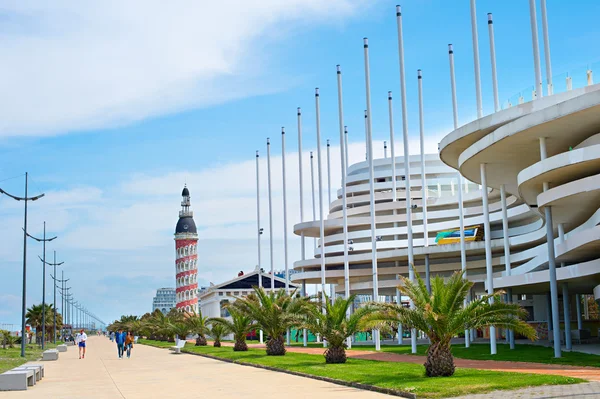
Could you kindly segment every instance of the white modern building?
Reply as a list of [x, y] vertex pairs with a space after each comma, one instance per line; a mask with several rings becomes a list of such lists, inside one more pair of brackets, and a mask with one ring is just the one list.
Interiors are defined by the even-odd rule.
[[[364, 41], [367, 111], [365, 117], [367, 160], [347, 167], [343, 175], [344, 187], [327, 206], [328, 216], [298, 223], [294, 227], [295, 235], [319, 242], [312, 255], [295, 262], [292, 280], [300, 284], [335, 284], [336, 292], [377, 296], [375, 300], [391, 300], [397, 293], [398, 275], [410, 276], [413, 271], [426, 279], [432, 275], [447, 276], [462, 269], [474, 285], [471, 295], [475, 296], [501, 289], [507, 293], [505, 300], [521, 303], [529, 313], [528, 321], [536, 326], [539, 338], [553, 341], [556, 358], [560, 356], [561, 343], [570, 349], [573, 340], [595, 337], [600, 330], [598, 321], [588, 320], [587, 309], [588, 299], [600, 300], [600, 84], [593, 85], [593, 71], [588, 70], [584, 87], [574, 88], [571, 76], [554, 86], [552, 79], [545, 2], [541, 4], [547, 86], [542, 83], [535, 1], [530, 1], [535, 84], [533, 91], [521, 94], [501, 108], [498, 93], [492, 15], [488, 14], [493, 94], [495, 111], [485, 116], [483, 112], [478, 50], [474, 53], [477, 119], [461, 126], [458, 122], [453, 47], [449, 45], [450, 81], [455, 128], [439, 143], [439, 154], [412, 155], [392, 158], [372, 159], [371, 121], [366, 117], [370, 112], [370, 90], [368, 62], [368, 40]], [[399, 5], [397, 11], [401, 80], [404, 75], [401, 12]], [[481, 333], [490, 340], [492, 354], [496, 351], [495, 340], [507, 332], [492, 328]], [[419, 69], [419, 122], [423, 141], [422, 77]], [[478, 46], [475, 4], [471, 1], [474, 46]], [[342, 107], [341, 72], [338, 66], [338, 106]], [[404, 146], [408, 145], [408, 123], [403, 123]], [[394, 143], [394, 130], [390, 116], [390, 142]], [[406, 99], [402, 98], [403, 117], [407, 118]], [[461, 230], [465, 232], [464, 247], [459, 238]], [[389, 94], [389, 114], [394, 114]], [[301, 137], [300, 111], [297, 131]], [[339, 108], [340, 132], [343, 110]], [[401, 81], [401, 89], [405, 97], [405, 82]], [[319, 93], [315, 101], [319, 108]]]
[[[246, 274], [242, 272], [235, 278], [216, 285], [212, 285], [201, 291], [199, 295], [199, 304], [203, 316], [212, 317], [229, 317], [229, 313], [227, 312], [226, 305], [235, 301], [236, 299], [245, 297], [253, 291], [253, 287], [262, 287], [268, 292], [271, 288], [271, 275], [264, 272], [260, 273], [258, 269]], [[274, 275], [273, 282], [276, 290], [285, 289], [285, 280]], [[297, 285], [290, 284], [290, 289], [293, 290], [297, 289]]]
[[152, 309], [153, 312], [158, 309], [163, 313], [166, 314], [173, 308], [175, 308], [176, 304], [176, 293], [174, 288], [158, 288], [156, 294], [157, 295], [153, 298]]

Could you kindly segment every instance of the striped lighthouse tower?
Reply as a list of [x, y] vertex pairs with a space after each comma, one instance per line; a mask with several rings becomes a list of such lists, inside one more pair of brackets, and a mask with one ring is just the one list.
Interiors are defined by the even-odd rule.
[[179, 213], [179, 219], [177, 224], [175, 233], [176, 255], [176, 308], [187, 311], [198, 311], [198, 294], [197, 271], [197, 244], [198, 238], [196, 226], [193, 217], [193, 213], [190, 209], [190, 194], [187, 186], [183, 186], [181, 207], [182, 205], [182, 209]]

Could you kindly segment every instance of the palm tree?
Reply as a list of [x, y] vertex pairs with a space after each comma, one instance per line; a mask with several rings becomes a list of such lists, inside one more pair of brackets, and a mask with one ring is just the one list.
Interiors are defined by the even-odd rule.
[[355, 294], [346, 299], [339, 297], [332, 303], [327, 296], [325, 302], [313, 302], [314, 306], [309, 307], [308, 309], [303, 327], [316, 334], [320, 334], [329, 343], [324, 355], [327, 363], [346, 363], [346, 355], [345, 351], [347, 338], [361, 330], [361, 324], [370, 313], [374, 312], [373, 306], [367, 305], [360, 308], [348, 316], [348, 311], [355, 298]]
[[210, 330], [210, 334], [214, 341], [213, 346], [216, 347], [221, 347], [221, 340], [226, 334], [230, 333], [230, 332], [227, 327], [223, 324], [219, 323], [213, 323]]
[[5, 330], [0, 330], [0, 338], [2, 341], [2, 348], [4, 349], [9, 348], [13, 348], [15, 343], [16, 343], [16, 337], [12, 336], [9, 331]]
[[176, 335], [179, 340], [186, 340], [187, 336], [189, 335], [191, 331], [189, 326], [187, 323], [183, 322], [175, 322], [170, 324], [170, 327], [172, 334]]
[[151, 332], [151, 336], [160, 340], [165, 341], [173, 341], [174, 337], [174, 334], [172, 330], [172, 324], [174, 321], [170, 319], [159, 310], [157, 309], [152, 315], [152, 316], [148, 321], [148, 325]]
[[266, 348], [267, 355], [285, 355], [284, 334], [288, 328], [302, 324], [302, 316], [305, 312], [309, 304], [308, 298], [302, 297], [294, 297], [293, 292], [291, 295], [287, 294], [281, 289], [267, 293], [262, 287], [253, 287], [254, 292], [244, 298], [237, 299], [231, 306], [256, 322], [257, 327], [265, 332], [268, 337]]
[[228, 309], [231, 317], [231, 320], [224, 318], [215, 318], [211, 320], [213, 324], [218, 323], [225, 325], [230, 332], [233, 333], [235, 342], [233, 349], [235, 351], [247, 351], [248, 347], [246, 343], [246, 337], [251, 331], [255, 330], [256, 326], [253, 321], [252, 318], [242, 313], [235, 308], [230, 306]]
[[[41, 340], [42, 331], [43, 309], [43, 304], [33, 305], [27, 309], [26, 318], [26, 323], [32, 326], [36, 331], [36, 336], [39, 336]], [[47, 335], [52, 336], [51, 334], [54, 333], [54, 316], [55, 310], [52, 304], [46, 304], [46, 318], [45, 316], [46, 324], [46, 329]], [[61, 314], [57, 313], [56, 321], [57, 327], [62, 326], [63, 322]]]
[[192, 334], [197, 334], [196, 342], [195, 346], [206, 346], [207, 344], [206, 336], [210, 331], [208, 326], [209, 322], [209, 318], [203, 316], [200, 310], [198, 312], [192, 311], [191, 313], [187, 313], [185, 321], [189, 327]]
[[400, 323], [424, 332], [429, 338], [431, 343], [427, 352], [427, 358], [425, 364], [426, 376], [450, 376], [454, 374], [455, 369], [451, 347], [451, 339], [467, 329], [483, 328], [496, 325], [510, 329], [533, 340], [537, 338], [535, 330], [524, 321], [526, 311], [517, 304], [502, 303], [501, 299], [502, 291], [476, 299], [464, 306], [465, 299], [474, 283], [463, 278], [463, 272], [455, 272], [446, 282], [438, 275], [431, 281], [431, 295], [423, 281], [417, 274], [417, 281], [413, 283], [406, 278], [402, 277], [403, 286], [397, 288], [414, 302], [414, 309], [409, 309], [396, 304], [374, 304], [381, 310], [368, 316], [367, 325], [374, 326], [377, 322]]

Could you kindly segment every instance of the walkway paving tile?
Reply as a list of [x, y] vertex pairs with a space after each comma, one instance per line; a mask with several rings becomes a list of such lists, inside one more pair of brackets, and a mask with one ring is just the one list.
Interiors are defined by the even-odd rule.
[[131, 359], [118, 359], [116, 345], [104, 337], [90, 337], [88, 341], [88, 353], [85, 359], [78, 359], [76, 347], [69, 347], [67, 353], [61, 353], [58, 361], [45, 363], [45, 378], [35, 386], [25, 391], [0, 393], [2, 399], [27, 398], [62, 399], [97, 399], [202, 398], [232, 399], [258, 397], [262, 399], [306, 399], [310, 398], [355, 399], [382, 399], [390, 396], [311, 379], [184, 354], [177, 355], [167, 350], [141, 345], [135, 345]]

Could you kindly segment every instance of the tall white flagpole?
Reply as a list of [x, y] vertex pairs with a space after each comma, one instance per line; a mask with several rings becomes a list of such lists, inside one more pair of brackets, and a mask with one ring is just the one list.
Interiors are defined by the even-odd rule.
[[[395, 137], [394, 130], [393, 115], [392, 92], [388, 90], [388, 110], [389, 120], [390, 136], [391, 158], [392, 191], [392, 201], [395, 205], [397, 201], [397, 178], [395, 158]], [[403, 344], [402, 329], [402, 324], [398, 323], [398, 344]], [[396, 288], [397, 305], [401, 306], [401, 295], [400, 290]], [[394, 206], [393, 215], [397, 216], [397, 210]], [[395, 267], [398, 267], [399, 262], [395, 260]], [[394, 228], [398, 227], [398, 223], [394, 222]], [[398, 235], [394, 235], [394, 240], [398, 240]], [[399, 275], [396, 275], [396, 279], [399, 280]]]
[[530, 19], [532, 35], [532, 43], [534, 60], [535, 82], [535, 86], [536, 90], [537, 98], [543, 98], [543, 87], [541, 71], [541, 64], [539, 50], [538, 32], [536, 10], [535, 0], [529, 0], [530, 12]]
[[[378, 284], [376, 233], [375, 204], [374, 191], [374, 176], [373, 153], [372, 130], [371, 98], [370, 93], [370, 79], [369, 56], [368, 39], [364, 38], [363, 44], [364, 52], [365, 80], [366, 95], [367, 137], [368, 157], [370, 177], [370, 205], [371, 227], [372, 257], [373, 299], [376, 303], [379, 299]], [[373, 330], [373, 334], [375, 342], [375, 350], [380, 351], [380, 339], [379, 330]]]
[[[285, 276], [285, 289], [287, 294], [289, 294], [289, 276], [288, 253], [288, 245], [287, 222], [287, 207], [286, 172], [285, 149], [285, 130], [282, 126], [282, 164], [283, 186], [283, 211], [284, 245], [284, 254]], [[289, 333], [288, 335], [288, 342], [289, 340]]]
[[[287, 223], [287, 210], [286, 175], [286, 164], [285, 157], [286, 153], [285, 148], [285, 130], [282, 126], [282, 169], [283, 191], [283, 218], [284, 240], [284, 254], [285, 276], [285, 291], [289, 296], [289, 276], [288, 253], [288, 246]], [[290, 345], [291, 335], [291, 331], [288, 327], [286, 337], [287, 345]]]
[[[302, 160], [303, 156], [302, 151], [302, 121], [301, 108], [298, 106], [297, 111], [298, 145], [299, 173], [299, 188], [300, 210], [300, 222], [303, 223], [304, 221], [304, 207], [303, 184], [303, 164]], [[305, 247], [305, 241], [304, 232], [301, 232], [301, 260], [306, 260]], [[307, 346], [307, 333], [306, 329], [303, 329], [303, 346]], [[306, 288], [306, 283], [303, 279], [302, 286], [302, 295], [305, 296], [307, 295]]]
[[328, 138], [326, 147], [327, 151], [327, 170], [328, 190], [328, 205], [327, 210], [331, 205], [331, 169], [330, 148], [330, 141]]
[[[315, 189], [314, 168], [314, 158], [312, 150], [310, 153], [310, 163], [311, 177], [312, 199], [312, 209], [313, 221], [316, 221], [316, 210]], [[317, 246], [317, 242], [316, 238], [313, 239], [314, 243], [314, 249], [313, 251], [316, 256]]]
[[[330, 145], [330, 140], [328, 139], [326, 140], [327, 160], [327, 171], [328, 189], [327, 194], [328, 192], [328, 201], [327, 210], [329, 213], [329, 211], [331, 204], [331, 168]], [[334, 289], [334, 284], [330, 284], [329, 286], [330, 290], [330, 300], [333, 301], [334, 299], [335, 294]]]
[[344, 172], [347, 174], [347, 170], [349, 166], [348, 156], [349, 158], [348, 151], [348, 133], [347, 126], [344, 126], [344, 135], [345, 155], [345, 168], [346, 168]]
[[368, 135], [368, 119], [367, 110], [364, 110], [364, 114], [365, 130], [365, 147], [366, 145], [365, 160], [369, 161], [368, 160], [368, 152], [369, 148]]
[[259, 287], [262, 287], [261, 268], [261, 237], [262, 233], [260, 225], [260, 191], [259, 168], [259, 152], [260, 151], [256, 150], [256, 186], [257, 192], [256, 190], [257, 200], [257, 234], [258, 262], [259, 276]]
[[323, 188], [323, 186], [321, 144], [320, 121], [320, 106], [319, 89], [315, 88], [315, 95], [316, 119], [317, 149], [317, 163], [318, 179], [319, 195], [320, 239], [320, 253], [321, 275], [322, 302], [325, 303], [325, 297], [326, 293], [325, 288], [326, 283], [325, 272], [325, 253], [324, 220]]
[[[348, 237], [347, 208], [346, 185], [347, 180], [345, 171], [347, 167], [346, 163], [345, 132], [343, 110], [342, 76], [340, 65], [337, 65], [337, 77], [338, 99], [338, 111], [340, 135], [340, 158], [342, 175], [342, 179], [341, 183], [342, 187], [342, 203], [344, 254], [344, 272], [345, 294], [345, 299], [350, 298], [349, 266], [348, 251]], [[351, 338], [346, 339], [348, 348], [351, 348]], [[350, 314], [350, 308], [347, 313]]]
[[[466, 251], [464, 229], [464, 222], [463, 189], [463, 180], [462, 175], [458, 171], [458, 195], [459, 217], [459, 227], [461, 263], [461, 270], [464, 272], [463, 276], [466, 280], [467, 276]], [[454, 56], [452, 43], [448, 45], [449, 51], [450, 77], [451, 83], [451, 91], [453, 110], [454, 129], [458, 129], [458, 118], [457, 103], [456, 88], [454, 66]], [[470, 340], [472, 333], [465, 329], [465, 347], [470, 347]], [[466, 299], [464, 304], [466, 307], [467, 301]]]
[[[406, 88], [404, 64], [403, 40], [401, 7], [397, 5], [396, 10], [398, 33], [398, 40], [400, 72], [401, 99], [402, 115], [402, 121], [404, 144], [404, 158], [405, 180], [406, 202], [407, 235], [408, 247], [408, 254], [409, 280], [413, 282], [415, 277], [414, 264], [413, 242], [412, 225], [412, 211], [410, 187], [410, 165], [409, 152], [408, 129], [407, 109], [406, 98]], [[416, 330], [414, 327], [411, 331], [411, 347], [412, 353], [417, 353], [417, 343]], [[415, 308], [412, 300], [410, 303], [411, 308]]]
[[547, 89], [547, 94], [552, 96], [553, 92], [552, 69], [551, 64], [551, 59], [548, 28], [546, 0], [541, 0], [542, 29], [543, 33], [544, 46], [545, 62], [546, 67]]
[[[263, 288], [262, 287], [262, 274], [261, 251], [261, 241], [262, 229], [260, 226], [261, 221], [260, 214], [260, 191], [259, 168], [259, 152], [260, 151], [256, 150], [256, 183], [257, 193], [257, 231], [258, 253], [258, 277], [259, 287]], [[263, 333], [260, 329], [259, 334], [260, 343], [263, 344]]]
[[[417, 71], [418, 85], [419, 118], [420, 136], [421, 175], [422, 201], [422, 220], [423, 228], [424, 246], [426, 249], [429, 245], [428, 240], [428, 225], [427, 210], [428, 190], [425, 166], [425, 152], [424, 129], [423, 91], [422, 86], [422, 72], [420, 69]], [[429, 253], [425, 253], [426, 284], [429, 294], [431, 294], [430, 267]]]
[[274, 261], [273, 234], [273, 228], [272, 205], [272, 197], [271, 174], [270, 151], [270, 140], [271, 139], [267, 138], [267, 155], [268, 177], [268, 191], [269, 213], [269, 229], [270, 251], [271, 280], [271, 290], [273, 291], [275, 287], [274, 266]]
[[492, 81], [494, 101], [494, 109], [497, 113], [500, 109], [500, 105], [499, 100], [497, 79], [496, 62], [495, 44], [492, 13], [488, 13], [488, 27], [490, 46], [491, 69], [492, 75]]
[[471, 23], [472, 33], [473, 51], [474, 61], [475, 83], [476, 91], [477, 113], [477, 117], [480, 118], [483, 116], [482, 99], [481, 88], [480, 69], [480, 65], [478, 43], [478, 37], [476, 17], [476, 0], [470, 0]]

